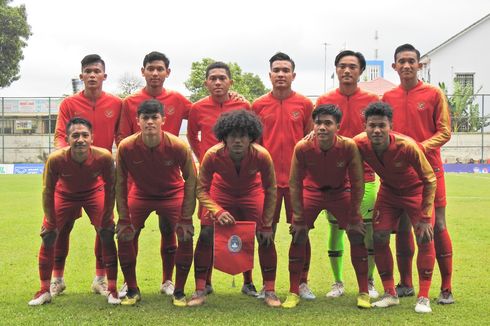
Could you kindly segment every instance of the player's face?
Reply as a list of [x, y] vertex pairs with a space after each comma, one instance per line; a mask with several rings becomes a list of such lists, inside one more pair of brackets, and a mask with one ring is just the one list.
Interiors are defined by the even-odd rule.
[[106, 75], [104, 67], [101, 62], [97, 62], [85, 66], [82, 68], [82, 72], [79, 77], [83, 82], [86, 90], [102, 90], [103, 81], [107, 78], [107, 73]]
[[68, 141], [69, 145], [73, 154], [82, 155], [88, 152], [93, 140], [91, 132], [87, 126], [80, 124], [74, 124], [69, 128]]
[[366, 125], [366, 132], [368, 137], [372, 144], [373, 148], [387, 148], [389, 144], [389, 134], [391, 130], [391, 124], [389, 120], [386, 116], [371, 116], [367, 118]]
[[291, 62], [284, 60], [276, 61], [272, 62], [271, 70], [269, 73], [270, 80], [274, 89], [291, 89], [292, 81], [295, 79], [296, 73], [293, 71]]
[[148, 136], [156, 135], [160, 134], [161, 127], [165, 120], [160, 113], [153, 113], [149, 114], [143, 113], [137, 117], [137, 122], [141, 130], [143, 135]]
[[340, 84], [346, 84], [348, 85], [357, 84], [358, 81], [361, 74], [360, 64], [358, 58], [355, 56], [343, 56], [339, 61], [336, 67], [336, 71], [338, 78]]
[[251, 141], [250, 137], [246, 134], [241, 134], [236, 132], [232, 132], [225, 138], [225, 142], [226, 146], [230, 152], [233, 157], [243, 157], [248, 151]]
[[416, 52], [411, 51], [404, 51], [397, 54], [395, 63], [392, 64], [393, 69], [396, 70], [401, 80], [402, 79], [410, 80], [413, 79], [417, 79], [417, 71], [421, 68], [422, 64], [418, 61]]
[[222, 97], [227, 95], [230, 87], [234, 83], [228, 76], [225, 69], [222, 68], [210, 69], [207, 79], [206, 77], [205, 85], [209, 92], [211, 96], [216, 97]]
[[318, 140], [318, 141], [323, 142], [329, 143], [333, 140], [338, 129], [338, 125], [335, 119], [332, 115], [327, 114], [323, 114], [316, 117], [314, 121], [314, 133]]
[[166, 66], [163, 60], [153, 60], [155, 61], [148, 62], [145, 67], [141, 68], [142, 75], [146, 81], [146, 85], [151, 88], [162, 88], [164, 83], [166, 79], [170, 73], [170, 69], [166, 67]]

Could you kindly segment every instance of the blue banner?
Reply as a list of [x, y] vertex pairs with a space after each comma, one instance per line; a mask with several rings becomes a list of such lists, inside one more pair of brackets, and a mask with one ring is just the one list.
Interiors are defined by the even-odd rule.
[[490, 168], [490, 164], [465, 164], [453, 163], [451, 164], [444, 164], [444, 168], [445, 172], [451, 173], [489, 173]]
[[44, 164], [14, 164], [14, 169], [13, 173], [16, 174], [43, 174]]

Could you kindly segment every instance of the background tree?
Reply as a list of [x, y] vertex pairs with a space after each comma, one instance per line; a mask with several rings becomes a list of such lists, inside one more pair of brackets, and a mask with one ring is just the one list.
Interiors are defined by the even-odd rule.
[[124, 98], [133, 93], [137, 90], [141, 88], [143, 85], [142, 79], [141, 78], [130, 73], [124, 73], [124, 75], [119, 79], [118, 84], [118, 88], [120, 92], [118, 94], [119, 97]]
[[21, 5], [17, 7], [12, 7], [8, 5], [12, 0], [0, 0], [0, 24], [1, 22], [0, 32], [0, 88], [6, 87], [20, 78], [19, 71], [19, 64], [23, 58], [23, 49], [27, 44], [27, 40], [31, 34], [31, 28], [27, 22], [27, 17], [25, 5]]
[[[258, 75], [250, 73], [243, 73], [242, 70], [237, 63], [227, 63], [230, 67], [230, 69], [234, 83], [230, 90], [235, 91], [245, 97], [249, 101], [251, 102], [269, 91], [264, 85]], [[200, 61], [192, 63], [190, 76], [185, 83], [186, 88], [191, 92], [190, 100], [194, 102], [209, 95], [207, 90], [204, 84], [206, 68], [212, 63], [216, 61], [216, 60], [209, 58], [204, 58]]]
[[475, 93], [472, 85], [463, 85], [459, 82], [455, 80], [453, 83], [453, 94], [448, 96], [448, 91], [444, 82], [438, 84], [446, 96], [450, 108], [452, 132], [476, 132], [489, 125], [490, 125], [490, 121], [488, 116], [484, 117], [480, 116], [479, 104], [475, 102], [476, 96], [482, 88], [480, 87]]

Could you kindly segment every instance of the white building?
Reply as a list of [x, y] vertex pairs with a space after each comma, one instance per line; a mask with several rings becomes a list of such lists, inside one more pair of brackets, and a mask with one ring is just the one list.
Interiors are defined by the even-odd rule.
[[464, 85], [468, 84], [472, 85], [475, 91], [481, 88], [480, 94], [490, 94], [490, 14], [487, 15], [422, 56], [420, 61], [423, 65], [420, 78], [436, 86], [441, 82], [445, 83], [450, 94], [453, 90], [453, 79], [460, 81]]

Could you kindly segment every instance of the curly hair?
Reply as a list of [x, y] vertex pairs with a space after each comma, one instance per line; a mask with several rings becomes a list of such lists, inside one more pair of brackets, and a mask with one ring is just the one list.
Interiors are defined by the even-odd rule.
[[236, 133], [240, 135], [248, 135], [248, 136], [252, 142], [261, 137], [263, 127], [261, 122], [256, 113], [243, 109], [222, 113], [213, 128], [214, 134], [219, 141], [224, 141], [227, 136], [233, 133]]
[[364, 116], [366, 121], [371, 116], [382, 116], [387, 117], [390, 123], [392, 122], [393, 113], [392, 109], [390, 105], [384, 102], [378, 101], [379, 102], [374, 102], [368, 105], [366, 109], [364, 111]]

